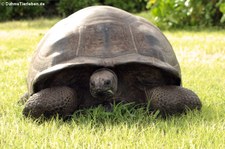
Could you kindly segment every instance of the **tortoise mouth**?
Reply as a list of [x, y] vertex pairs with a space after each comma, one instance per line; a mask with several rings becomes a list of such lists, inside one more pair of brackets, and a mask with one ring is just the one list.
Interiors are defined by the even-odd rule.
[[110, 89], [106, 90], [91, 90], [91, 94], [94, 98], [103, 99], [109, 99], [113, 97], [114, 96], [114, 92]]

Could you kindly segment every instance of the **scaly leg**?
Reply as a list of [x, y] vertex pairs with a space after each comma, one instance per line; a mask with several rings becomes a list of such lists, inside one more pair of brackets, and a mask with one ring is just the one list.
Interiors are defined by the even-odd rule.
[[58, 87], [48, 88], [34, 94], [29, 98], [23, 110], [23, 114], [26, 116], [30, 116], [33, 118], [37, 118], [41, 116], [42, 115], [47, 118], [54, 116], [57, 114], [61, 117], [65, 118], [73, 114], [73, 112], [77, 109], [78, 105], [77, 96], [75, 91], [71, 88], [64, 86], [60, 86], [62, 87]]
[[164, 118], [166, 115], [170, 115], [183, 113], [187, 110], [191, 110], [196, 109], [200, 110], [202, 105], [200, 100], [196, 94], [192, 91], [188, 89], [178, 86], [160, 86], [147, 90], [146, 91], [146, 97], [149, 102], [150, 100], [150, 110], [157, 111], [158, 109], [160, 113]]

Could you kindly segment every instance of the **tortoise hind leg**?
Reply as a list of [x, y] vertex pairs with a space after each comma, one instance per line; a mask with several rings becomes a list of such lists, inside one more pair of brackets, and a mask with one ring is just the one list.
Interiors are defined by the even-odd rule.
[[42, 115], [47, 118], [54, 116], [58, 114], [61, 117], [65, 118], [73, 114], [73, 113], [77, 108], [78, 107], [77, 98], [76, 92], [71, 88], [63, 86], [59, 87], [48, 88], [40, 91], [41, 92], [36, 93], [29, 98], [23, 110], [23, 114], [26, 116], [30, 116], [33, 118], [38, 118]]
[[191, 110], [196, 109], [200, 110], [202, 105], [199, 98], [198, 97], [194, 92], [188, 89], [184, 88], [180, 86], [159, 86], [161, 87], [156, 87], [152, 89], [147, 90], [146, 93], [147, 100], [150, 100], [150, 109], [154, 111], [155, 111], [159, 110], [160, 114], [164, 117], [167, 115], [171, 115], [178, 114], [186, 112], [186, 110]]

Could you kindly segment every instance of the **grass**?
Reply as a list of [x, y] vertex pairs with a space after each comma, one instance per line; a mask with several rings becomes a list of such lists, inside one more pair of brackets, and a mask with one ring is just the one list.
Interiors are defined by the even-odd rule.
[[175, 116], [165, 120], [147, 114], [143, 108], [135, 109], [130, 106], [124, 106], [118, 105], [112, 113], [106, 112], [100, 107], [93, 109], [86, 110], [82, 114], [78, 113], [73, 115], [73, 120], [64, 122], [59, 119], [54, 119], [42, 122], [36, 121], [23, 117], [21, 112], [24, 107], [17, 104], [18, 99], [26, 92], [26, 86], [25, 82], [30, 59], [36, 46], [45, 33], [58, 19], [40, 19], [32, 21], [19, 21], [0, 23], [0, 93], [0, 148], [64, 148], [142, 148], [207, 148], [225, 148], [225, 55], [225, 30], [212, 30], [188, 31], [183, 30], [173, 31], [164, 31], [165, 34], [173, 46], [182, 70], [183, 86], [193, 90], [198, 94], [201, 99], [203, 106], [201, 112], [189, 112], [187, 115]]

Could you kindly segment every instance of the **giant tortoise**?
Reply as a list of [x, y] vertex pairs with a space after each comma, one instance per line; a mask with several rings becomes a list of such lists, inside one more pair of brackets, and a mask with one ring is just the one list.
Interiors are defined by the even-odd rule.
[[93, 6], [81, 10], [60, 21], [49, 30], [40, 42], [33, 56], [29, 70], [27, 81], [28, 87], [28, 95], [23, 114], [35, 118], [42, 116], [49, 117], [56, 115], [63, 117], [71, 116], [77, 109], [87, 108], [99, 105], [107, 105], [113, 103], [123, 102], [127, 103], [144, 104], [149, 103], [151, 110], [167, 115], [171, 115], [185, 112], [186, 110], [201, 109], [201, 103], [197, 95], [190, 90], [182, 87], [181, 82], [181, 72], [180, 67], [172, 47], [168, 40], [159, 29], [146, 20], [119, 9], [107, 6]]

